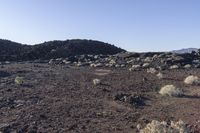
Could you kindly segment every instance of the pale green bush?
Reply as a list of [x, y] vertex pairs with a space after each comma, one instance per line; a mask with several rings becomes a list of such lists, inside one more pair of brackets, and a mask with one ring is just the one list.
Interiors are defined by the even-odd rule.
[[162, 95], [167, 96], [177, 97], [183, 95], [183, 92], [178, 88], [177, 88], [173, 85], [167, 85], [163, 87], [162, 87], [160, 91], [158, 92]]
[[184, 81], [185, 84], [195, 85], [199, 85], [200, 83], [200, 81], [198, 77], [196, 76], [190, 75], [192, 76], [188, 76]]
[[145, 128], [140, 130], [140, 133], [189, 133], [189, 129], [183, 121], [179, 120], [178, 122], [173, 122], [172, 120], [171, 124], [166, 124], [168, 123], [164, 121], [162, 122], [158, 122], [160, 121], [153, 120], [151, 123], [147, 124]]
[[147, 73], [150, 73], [155, 74], [157, 72], [155, 68], [149, 68], [148, 70], [147, 68]]
[[99, 79], [93, 79], [93, 83], [96, 87], [96, 85], [100, 85], [101, 84], [101, 80]]
[[180, 67], [177, 65], [174, 65], [170, 66], [170, 69], [178, 69]]
[[24, 84], [23, 83], [24, 78], [22, 77], [17, 76], [15, 79], [15, 83], [18, 85]]
[[163, 79], [163, 75], [160, 71], [156, 76], [160, 79]]

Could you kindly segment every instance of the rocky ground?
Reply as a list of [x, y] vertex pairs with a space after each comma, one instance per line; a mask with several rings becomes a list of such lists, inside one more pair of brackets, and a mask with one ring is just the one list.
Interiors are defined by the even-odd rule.
[[127, 68], [132, 71], [144, 69], [149, 68], [153, 68], [159, 70], [173, 69], [177, 69], [200, 68], [200, 53], [196, 52], [189, 54], [190, 53], [186, 54], [164, 53], [134, 53], [124, 52], [126, 53], [121, 53], [114, 55], [82, 55], [74, 56], [67, 58], [63, 58], [51, 59], [48, 64], [62, 64], [80, 67], [84, 66], [97, 67]]
[[[133, 54], [121, 54], [113, 56], [89, 56], [85, 57], [79, 56], [72, 59], [58, 59], [47, 61], [21, 62], [16, 63], [12, 62], [2, 62], [0, 70], [0, 131], [4, 133], [16, 132], [21, 133], [27, 132], [32, 133], [69, 133], [111, 133], [109, 132], [122, 133], [128, 132], [137, 133], [136, 127], [139, 123], [142, 127], [153, 120], [164, 120], [168, 122], [172, 120], [176, 121], [181, 119], [192, 128], [192, 132], [196, 133], [200, 132], [200, 86], [196, 85], [185, 85], [183, 81], [188, 75], [192, 74], [200, 77], [199, 60], [196, 56], [192, 59], [172, 54], [139, 55]], [[173, 97], [161, 96], [158, 92], [162, 86], [168, 84], [173, 84], [184, 90], [184, 96], [180, 97]], [[17, 76], [23, 77], [23, 84], [19, 85], [14, 82]], [[92, 84], [94, 79], [98, 79], [102, 82], [96, 85]], [[156, 74], [162, 71], [163, 78], [159, 80]]]

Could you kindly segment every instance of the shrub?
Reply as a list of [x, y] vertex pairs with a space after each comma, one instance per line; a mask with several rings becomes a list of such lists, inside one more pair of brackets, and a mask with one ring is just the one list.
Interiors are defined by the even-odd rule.
[[144, 60], [144, 62], [151, 62], [152, 60], [152, 58], [150, 57], [146, 57]]
[[190, 64], [188, 64], [183, 67], [186, 69], [188, 69], [192, 67]]
[[170, 66], [170, 69], [178, 69], [180, 67], [177, 65], [174, 65]]
[[130, 71], [136, 71], [140, 70], [141, 66], [139, 65], [132, 65], [131, 69], [130, 67], [129, 70]]
[[199, 85], [200, 83], [200, 81], [198, 77], [196, 76], [190, 75], [192, 76], [188, 76], [184, 81], [185, 84], [188, 84], [193, 85], [191, 84]]
[[143, 68], [147, 68], [151, 65], [149, 63], [145, 63], [142, 65]]
[[101, 80], [99, 79], [93, 79], [93, 83], [95, 86], [101, 84]]
[[25, 78], [17, 76], [15, 79], [15, 83], [19, 85], [23, 84], [23, 79]]
[[160, 79], [164, 78], [163, 77], [163, 75], [160, 71], [156, 76]]
[[169, 124], [166, 122], [165, 121], [161, 122], [154, 120], [151, 123], [147, 124], [147, 125], [144, 129], [140, 130], [140, 133], [189, 133], [190, 131], [189, 129], [183, 121], [179, 120], [178, 122], [173, 122], [172, 120], [171, 124]]
[[167, 85], [163, 87], [162, 87], [160, 91], [159, 92], [160, 94], [166, 96], [177, 97], [183, 95], [183, 92], [178, 88], [177, 88], [173, 85]]
[[153, 74], [157, 72], [155, 68], [149, 68], [148, 70], [147, 68], [147, 73], [152, 73]]

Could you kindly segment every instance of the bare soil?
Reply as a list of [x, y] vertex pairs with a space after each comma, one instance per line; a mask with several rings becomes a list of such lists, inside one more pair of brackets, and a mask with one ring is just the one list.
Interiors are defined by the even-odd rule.
[[[119, 133], [135, 133], [137, 132], [136, 128], [137, 124], [141, 124], [143, 128], [145, 125], [153, 120], [164, 120], [169, 122], [172, 120], [176, 121], [181, 119], [182, 120], [190, 125], [196, 133], [200, 132], [200, 86], [185, 85], [183, 81], [188, 75], [193, 74], [200, 77], [200, 69], [194, 69], [186, 70], [182, 69], [176, 70], [167, 70], [163, 71], [165, 78], [160, 80], [153, 74], [147, 73], [146, 70], [141, 71], [131, 72], [124, 68], [108, 68], [70, 67], [58, 65], [56, 66], [52, 66], [47, 64], [25, 63], [17, 63], [15, 64], [6, 65], [0, 68], [0, 131], [7, 133], [14, 132], [25, 133], [23, 132], [36, 133], [108, 133], [112, 132]], [[185, 97], [164, 97], [159, 95], [158, 92], [161, 87], [168, 84], [172, 84], [184, 90]], [[14, 83], [15, 76], [20, 76], [24, 77], [24, 81], [23, 85], [18, 85]], [[101, 79], [101, 84], [97, 86], [94, 86], [92, 80], [96, 78]]]

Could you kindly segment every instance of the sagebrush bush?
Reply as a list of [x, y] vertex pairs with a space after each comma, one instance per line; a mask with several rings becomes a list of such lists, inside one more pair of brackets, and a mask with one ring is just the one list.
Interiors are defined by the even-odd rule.
[[180, 67], [177, 65], [174, 65], [170, 66], [170, 69], [178, 69]]
[[160, 71], [156, 76], [160, 79], [163, 79], [163, 75]]
[[140, 130], [140, 133], [189, 133], [190, 131], [188, 127], [186, 125], [182, 120], [177, 121], [179, 122], [173, 122], [172, 120], [171, 124], [169, 124], [166, 122], [165, 121], [161, 122], [155, 120], [154, 119], [151, 123], [147, 124], [145, 128]]
[[150, 63], [145, 63], [141, 66], [144, 68], [148, 68], [150, 65]]
[[183, 67], [186, 69], [188, 69], [192, 67], [190, 64], [188, 64]]
[[149, 68], [148, 70], [147, 68], [147, 73], [152, 73], [153, 74], [157, 72], [155, 68]]
[[19, 85], [23, 84], [23, 82], [24, 78], [22, 77], [17, 76], [15, 79], [15, 83]]
[[95, 86], [101, 84], [101, 80], [99, 79], [93, 79], [93, 83]]
[[185, 85], [186, 84], [195, 85], [199, 85], [200, 83], [200, 81], [198, 77], [193, 75], [189, 76], [184, 80]]
[[161, 95], [175, 97], [182, 96], [183, 94], [182, 89], [181, 91], [178, 87], [177, 89], [174, 85], [167, 85], [163, 87], [162, 87], [160, 91], [159, 92]]
[[130, 71], [136, 71], [140, 70], [141, 66], [139, 65], [132, 65], [131, 69], [130, 67], [129, 70]]

